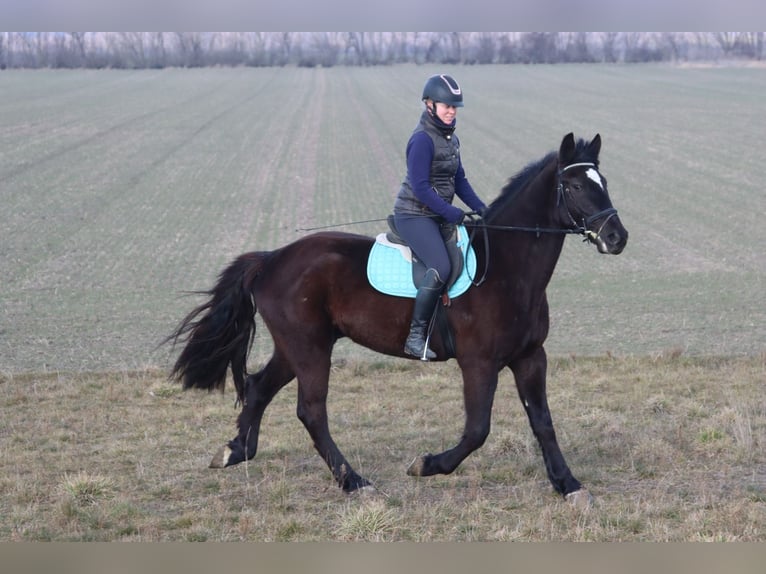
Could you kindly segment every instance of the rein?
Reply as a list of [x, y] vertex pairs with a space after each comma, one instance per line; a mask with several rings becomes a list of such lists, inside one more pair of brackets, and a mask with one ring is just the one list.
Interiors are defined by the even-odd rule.
[[[558, 171], [557, 198], [557, 207], [563, 204], [573, 228], [546, 228], [538, 226], [520, 226], [487, 224], [476, 211], [465, 212], [468, 218], [467, 227], [470, 227], [469, 244], [473, 243], [477, 229], [481, 229], [485, 248], [485, 261], [484, 271], [480, 279], [470, 278], [472, 285], [478, 287], [485, 281], [488, 271], [490, 255], [490, 247], [487, 230], [516, 231], [535, 233], [538, 238], [543, 234], [575, 234], [584, 236], [583, 241], [598, 242], [602, 230], [609, 220], [617, 214], [617, 210], [613, 206], [583, 218], [582, 225], [578, 224], [572, 215], [566, 201], [561, 175], [566, 171], [575, 167], [588, 167], [596, 169], [596, 165], [591, 162], [581, 162], [568, 165]], [[387, 218], [379, 218], [328, 225], [309, 228], [296, 228], [296, 231], [313, 231], [352, 225], [385, 221]], [[605, 218], [598, 231], [592, 231], [587, 228], [601, 217]], [[438, 217], [432, 215], [422, 217]]]

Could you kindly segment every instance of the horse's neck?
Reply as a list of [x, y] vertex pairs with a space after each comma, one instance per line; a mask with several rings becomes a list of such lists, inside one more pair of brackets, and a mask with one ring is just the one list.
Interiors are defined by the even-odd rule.
[[531, 229], [549, 230], [562, 228], [557, 218], [556, 167], [555, 163], [545, 168], [538, 178], [525, 188], [519, 191], [517, 196], [502, 216], [502, 220], [499, 224], [528, 230], [520, 233], [509, 233], [505, 231], [495, 231], [492, 243], [497, 245], [501, 243], [505, 246], [502, 250], [505, 267], [512, 273], [519, 273], [545, 287], [548, 283], [556, 265], [563, 246], [565, 235], [561, 233], [551, 233], [547, 231], [536, 232]]
[[509, 219], [511, 225], [522, 227], [531, 227], [550, 228], [555, 226], [557, 197], [556, 188], [557, 183], [556, 170], [557, 166], [556, 162], [551, 162], [534, 180], [524, 188], [520, 190], [508, 210], [506, 215]]

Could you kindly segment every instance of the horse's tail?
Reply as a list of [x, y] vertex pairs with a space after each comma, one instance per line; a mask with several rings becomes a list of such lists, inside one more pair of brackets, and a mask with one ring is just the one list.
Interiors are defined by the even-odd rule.
[[247, 375], [246, 364], [249, 351], [252, 345], [256, 330], [255, 315], [257, 309], [253, 291], [253, 284], [262, 268], [268, 252], [251, 252], [240, 256], [221, 272], [213, 289], [203, 292], [210, 298], [189, 313], [167, 340], [186, 343], [171, 372], [170, 378], [183, 381], [183, 389], [196, 388], [223, 391], [228, 367], [230, 366], [239, 401], [244, 401], [244, 383]]

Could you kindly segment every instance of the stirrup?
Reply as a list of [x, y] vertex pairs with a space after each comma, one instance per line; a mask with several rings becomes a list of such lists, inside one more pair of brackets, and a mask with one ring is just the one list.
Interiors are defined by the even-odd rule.
[[405, 345], [404, 352], [408, 355], [418, 358], [424, 362], [428, 362], [436, 358], [436, 353], [429, 348], [424, 343], [423, 347], [423, 351], [419, 352], [415, 352], [415, 349], [411, 349], [408, 345]]
[[425, 337], [423, 336], [416, 338], [409, 335], [405, 342], [404, 350], [405, 354], [418, 358], [422, 361], [427, 362], [436, 358], [437, 354], [428, 347], [428, 341], [430, 337]]

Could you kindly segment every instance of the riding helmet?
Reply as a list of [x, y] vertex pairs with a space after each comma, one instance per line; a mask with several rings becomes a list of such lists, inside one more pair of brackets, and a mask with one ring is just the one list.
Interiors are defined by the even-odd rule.
[[461, 88], [454, 78], [445, 74], [431, 76], [427, 81], [423, 90], [422, 100], [430, 99], [434, 101], [457, 107], [463, 107], [463, 97]]

